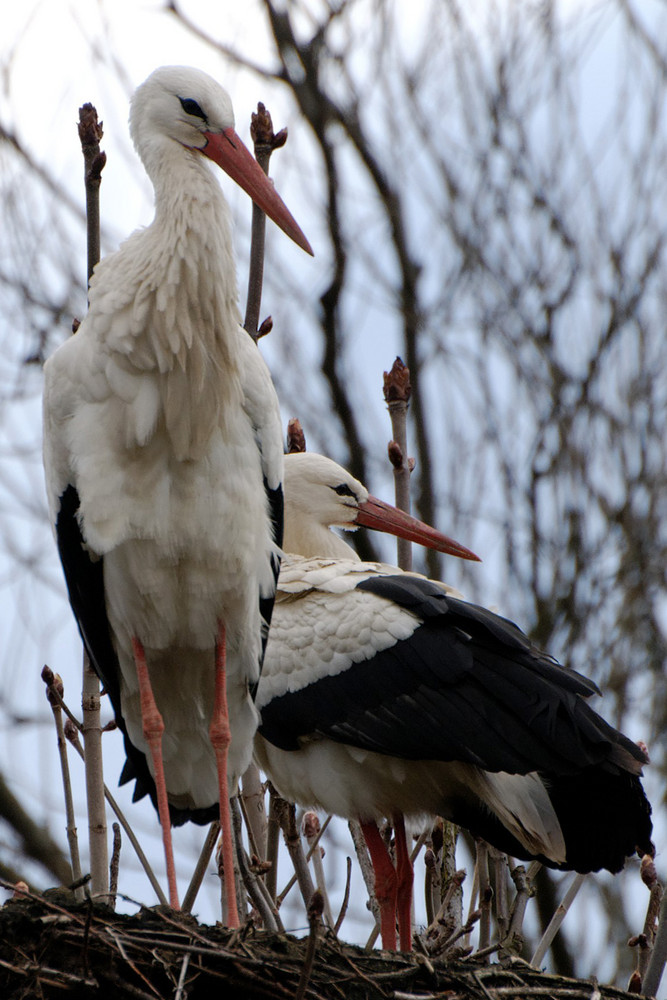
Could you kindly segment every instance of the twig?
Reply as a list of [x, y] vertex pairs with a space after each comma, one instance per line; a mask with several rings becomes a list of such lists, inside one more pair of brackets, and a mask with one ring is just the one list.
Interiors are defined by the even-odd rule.
[[337, 935], [341, 927], [346, 914], [349, 901], [351, 884], [352, 860], [348, 855], [346, 858], [346, 878], [344, 894], [340, 910], [333, 929], [335, 934]]
[[174, 995], [174, 1000], [182, 1000], [184, 993], [184, 989], [185, 979], [191, 956], [191, 952], [186, 952], [183, 958], [182, 964], [176, 991]]
[[357, 858], [368, 895], [368, 906], [375, 921], [375, 927], [365, 945], [366, 950], [371, 950], [380, 932], [380, 911], [375, 892], [375, 876], [363, 834], [359, 822], [350, 819], [348, 826], [356, 852]]
[[508, 889], [506, 873], [508, 866], [507, 855], [489, 845], [489, 858], [493, 874], [494, 885], [493, 890], [493, 901], [498, 937], [502, 942], [506, 939], [509, 925], [509, 912]]
[[184, 897], [181, 908], [183, 912], [190, 913], [194, 904], [216, 844], [220, 828], [218, 820], [212, 822], [210, 826], [187, 890]]
[[108, 853], [101, 740], [103, 735], [100, 720], [100, 691], [98, 678], [91, 666], [87, 653], [84, 650], [82, 705], [83, 715], [84, 756], [88, 818], [91, 877], [91, 892], [93, 897], [105, 901], [108, 894]]
[[[91, 889], [93, 896], [104, 898], [108, 892], [108, 854], [101, 741], [99, 681], [91, 665], [87, 654], [84, 650], [82, 699], [83, 711], [84, 755], [89, 833], [89, 847], [91, 871]], [[97, 112], [92, 104], [85, 104], [79, 110], [78, 130], [84, 161], [84, 177], [86, 198], [87, 248], [87, 278], [89, 283], [94, 269], [100, 258], [100, 221], [99, 194], [102, 170], [106, 162], [106, 154], [100, 150], [99, 143], [103, 134], [102, 123], [98, 122]]]
[[304, 816], [302, 823], [302, 830], [308, 844], [317, 887], [322, 895], [324, 920], [329, 929], [334, 927], [334, 922], [326, 888], [326, 881], [322, 862], [323, 850], [318, 844], [321, 834], [321, 826], [317, 814], [309, 810]]
[[266, 860], [271, 865], [266, 877], [266, 886], [272, 899], [276, 902], [277, 894], [278, 857], [280, 834], [279, 806], [280, 798], [269, 782], [269, 811], [267, 827], [267, 841]]
[[238, 864], [241, 880], [253, 904], [259, 913], [266, 930], [272, 932], [278, 932], [277, 910], [275, 912], [270, 898], [264, 896], [260, 888], [261, 882], [250, 870], [243, 845], [242, 828], [242, 814], [238, 796], [235, 796], [230, 800], [230, 804], [236, 849], [236, 860]]
[[538, 945], [529, 963], [536, 967], [540, 966], [571, 905], [585, 880], [587, 875], [577, 873], [567, 889], [562, 901], [557, 908]]
[[119, 822], [112, 823], [113, 835], [113, 844], [110, 868], [109, 895], [109, 905], [115, 910], [118, 882], [121, 844], [122, 842]]
[[[110, 807], [118, 819], [129, 840], [134, 851], [160, 903], [168, 906], [168, 901], [134, 833], [122, 811], [106, 785], [104, 785], [104, 796]], [[75, 724], [68, 719], [64, 727], [65, 736], [84, 761], [84, 752], [79, 739], [78, 731]]]
[[[66, 812], [67, 836], [72, 866], [72, 880], [78, 882], [82, 877], [78, 840], [67, 751], [67, 744], [64, 733], [61, 703], [64, 690], [62, 680], [59, 675], [55, 675], [46, 664], [41, 672], [42, 679], [47, 686], [46, 695], [53, 713], [57, 737], [57, 744], [60, 761]], [[82, 885], [75, 890], [75, 900], [80, 903], [84, 898], [84, 891]]]
[[[270, 331], [270, 318], [258, 327], [263, 281], [266, 217], [264, 212], [253, 202], [251, 247], [246, 312], [243, 328], [256, 340], [261, 336]], [[271, 115], [260, 101], [257, 107], [257, 113], [252, 114], [250, 131], [254, 144], [255, 156], [264, 173], [268, 175], [270, 157], [274, 150], [284, 145], [287, 139], [287, 128], [274, 135]]]
[[309, 935], [304, 963], [294, 1000], [303, 1000], [311, 976], [314, 963], [324, 903], [323, 897], [318, 889], [313, 894], [307, 909], [307, 913], [309, 925]]
[[523, 864], [519, 864], [510, 870], [510, 875], [514, 883], [517, 893], [512, 905], [508, 930], [509, 947], [518, 952], [523, 944], [523, 923], [528, 900], [533, 896], [535, 891], [532, 882]]
[[[322, 836], [330, 822], [332, 818], [330, 814], [325, 820], [320, 829], [311, 847], [305, 856], [305, 861], [309, 862], [313, 852], [316, 848]], [[282, 903], [292, 888], [297, 882], [297, 877], [294, 873], [277, 898], [277, 902], [278, 908]], [[284, 801], [277, 795], [278, 803]]]
[[490, 938], [490, 928], [492, 893], [489, 879], [488, 864], [488, 846], [483, 840], [476, 840], [476, 864], [479, 888], [479, 908], [481, 912], [479, 927], [479, 938], [477, 956], [481, 952], [485, 952], [489, 946]]
[[[388, 445], [388, 455], [394, 471], [396, 506], [409, 514], [411, 506], [410, 499], [410, 461], [407, 457], [407, 413], [411, 392], [410, 371], [397, 356], [390, 372], [384, 372], [383, 392], [391, 419], [393, 440]], [[397, 564], [402, 569], [408, 571], [412, 569], [412, 551], [411, 544], [407, 539], [397, 538]]]
[[98, 122], [97, 111], [92, 104], [86, 103], [79, 110], [78, 130], [84, 159], [84, 174], [86, 198], [87, 240], [87, 277], [89, 282], [94, 269], [100, 258], [100, 224], [99, 193], [101, 181], [101, 174], [106, 162], [106, 154], [100, 150], [99, 144], [103, 134], [102, 122]]
[[265, 797], [259, 770], [255, 764], [251, 764], [243, 775], [242, 782], [241, 805], [243, 810], [251, 846], [251, 853], [255, 853], [259, 859], [264, 859], [266, 854], [267, 824], [267, 816], [264, 802]]
[[[662, 893], [656, 876], [654, 883], [650, 885], [651, 897], [644, 928], [646, 933], [657, 919], [657, 926], [653, 943], [653, 948], [646, 969], [641, 986], [641, 992], [648, 996], [656, 996], [667, 959], [667, 893]], [[661, 896], [659, 908], [659, 915], [654, 911], [659, 895], [658, 888]], [[655, 869], [651, 858], [651, 864], [655, 877]], [[642, 868], [644, 868], [644, 859], [642, 859]]]
[[302, 848], [296, 823], [294, 805], [281, 800], [279, 812], [281, 826], [285, 842], [293, 864], [297, 881], [306, 907], [309, 905], [315, 891], [308, 867], [306, 858]]

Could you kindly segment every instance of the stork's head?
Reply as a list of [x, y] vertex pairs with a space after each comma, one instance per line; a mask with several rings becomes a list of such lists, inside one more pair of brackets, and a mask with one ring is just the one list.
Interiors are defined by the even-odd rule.
[[311, 255], [312, 251], [309, 243], [272, 184], [234, 130], [234, 113], [229, 95], [212, 77], [198, 69], [172, 66], [157, 68], [137, 90], [132, 99], [130, 115], [130, 130], [135, 147], [150, 172], [150, 165], [161, 157], [173, 142], [198, 155], [202, 154], [217, 164], [243, 188], [260, 208], [292, 239]]
[[350, 549], [328, 531], [332, 526], [349, 530], [363, 526], [395, 535], [460, 558], [479, 561], [477, 556], [468, 549], [408, 514], [370, 495], [364, 485], [334, 461], [316, 453], [306, 452], [285, 455], [285, 479], [286, 519], [284, 549], [289, 553], [308, 557], [350, 555]]

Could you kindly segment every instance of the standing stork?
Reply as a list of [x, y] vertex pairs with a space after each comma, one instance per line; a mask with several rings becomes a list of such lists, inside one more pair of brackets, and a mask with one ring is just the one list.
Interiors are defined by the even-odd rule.
[[[363, 486], [339, 466], [317, 454], [286, 455], [285, 479], [286, 517], [283, 560], [270, 635], [256, 702], [262, 719], [255, 742], [255, 758], [281, 795], [292, 801], [360, 822], [374, 867], [384, 947], [395, 948], [397, 918], [401, 949], [410, 951], [412, 876], [403, 818], [439, 814], [514, 857], [539, 860], [550, 868], [617, 872], [635, 851], [652, 854], [650, 808], [639, 778], [647, 757], [642, 749], [604, 721], [585, 701], [597, 689], [593, 682], [559, 664], [534, 646], [516, 625], [487, 610], [464, 601], [445, 585], [383, 564], [361, 562], [349, 546], [329, 530], [332, 525], [350, 528], [365, 523], [382, 530], [382, 511]], [[396, 869], [392, 864], [376, 823], [390, 817], [396, 833]], [[459, 555], [449, 541], [414, 530], [406, 536]], [[400, 534], [401, 511], [390, 530]]]
[[234, 886], [228, 792], [249, 763], [258, 716], [251, 696], [258, 682], [278, 572], [282, 525], [283, 446], [278, 403], [269, 373], [254, 343], [240, 326], [230, 213], [209, 160], [223, 168], [296, 243], [310, 253], [309, 244], [272, 185], [236, 134], [230, 97], [211, 77], [196, 69], [163, 66], [135, 91], [129, 123], [133, 141], [155, 189], [155, 219], [97, 267], [90, 284], [90, 309], [78, 332], [59, 348], [45, 366], [44, 455], [49, 504], [71, 602], [87, 652], [108, 693], [126, 743], [128, 762], [124, 774], [152, 793], [162, 827], [171, 905], [178, 907], [170, 822], [207, 821], [220, 810], [230, 925], [238, 925]]

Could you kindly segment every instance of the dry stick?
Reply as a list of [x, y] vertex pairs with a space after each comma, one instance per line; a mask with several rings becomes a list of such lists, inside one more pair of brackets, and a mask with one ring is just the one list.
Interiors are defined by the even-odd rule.
[[269, 782], [269, 811], [267, 829], [267, 842], [266, 861], [271, 865], [266, 877], [266, 886], [271, 898], [276, 902], [277, 894], [278, 856], [280, 837], [280, 821], [279, 817], [280, 805], [280, 798]]
[[655, 997], [658, 989], [667, 959], [667, 892], [662, 896], [658, 925], [652, 953], [642, 986], [642, 993], [648, 996]]
[[509, 924], [509, 911], [508, 890], [506, 872], [508, 865], [507, 856], [489, 844], [488, 850], [490, 863], [494, 881], [492, 902], [496, 920], [498, 937], [501, 942], [506, 938]]
[[91, 896], [107, 902], [108, 890], [108, 852], [102, 755], [102, 728], [100, 718], [100, 690], [98, 678], [91, 666], [87, 652], [83, 653], [83, 686], [82, 695], [84, 758], [88, 816], [90, 864], [91, 872]]
[[190, 882], [182, 903], [182, 912], [187, 913], [191, 912], [217, 841], [220, 830], [219, 820], [211, 823]]
[[243, 775], [242, 780], [241, 802], [248, 831], [252, 850], [259, 859], [264, 859], [266, 855], [267, 827], [267, 818], [265, 806], [265, 796], [259, 769], [255, 764], [251, 764]]
[[294, 867], [297, 881], [306, 907], [308, 907], [315, 891], [308, 867], [306, 858], [302, 848], [296, 822], [294, 805], [281, 799], [280, 812], [280, 823], [287, 848]]
[[[305, 856], [305, 862], [308, 863], [323, 834], [331, 821], [332, 817], [330, 814], [322, 825], [320, 830], [315, 839], [312, 847]], [[276, 903], [277, 907], [280, 907], [291, 890], [293, 886], [297, 883], [297, 877], [294, 873], [277, 898]], [[278, 797], [279, 804], [285, 801]]]
[[266, 930], [270, 932], [277, 932], [278, 928], [277, 914], [270, 899], [262, 893], [263, 884], [250, 870], [243, 845], [242, 826], [242, 814], [238, 796], [231, 798], [230, 804], [236, 849], [236, 857], [242, 882], [250, 899], [260, 915]]
[[529, 963], [536, 967], [540, 966], [572, 903], [586, 878], [586, 874], [577, 873], [572, 881], [565, 894], [562, 901], [557, 908], [538, 945]]
[[324, 903], [321, 892], [317, 889], [313, 894], [307, 909], [307, 913], [309, 925], [309, 935], [304, 963], [294, 1000], [304, 1000], [314, 963]]
[[535, 892], [531, 877], [524, 865], [520, 864], [510, 869], [510, 876], [515, 886], [517, 893], [512, 905], [507, 936], [507, 949], [519, 954], [523, 943], [523, 923], [528, 900], [533, 896]]
[[120, 826], [118, 822], [112, 823], [113, 837], [113, 845], [110, 866], [109, 897], [109, 903], [112, 908], [115, 909], [118, 885], [120, 854], [122, 841], [121, 837]]
[[[66, 810], [67, 836], [72, 866], [72, 880], [76, 882], [81, 881], [82, 875], [77, 832], [67, 751], [67, 744], [64, 733], [61, 702], [64, 690], [62, 680], [59, 675], [55, 675], [45, 664], [41, 676], [47, 687], [46, 694], [53, 713], [57, 736], [57, 743], [60, 761]], [[74, 892], [75, 900], [80, 903], [84, 898], [84, 888], [80, 886]]]
[[[262, 292], [266, 220], [264, 212], [253, 203], [251, 250], [246, 311], [244, 328], [255, 341], [272, 329], [270, 317], [258, 328]], [[250, 129], [254, 144], [255, 157], [264, 171], [268, 175], [270, 157], [274, 150], [284, 145], [287, 139], [287, 129], [282, 129], [278, 134], [274, 134], [271, 116], [261, 101], [258, 105], [257, 114], [253, 113]]]
[[347, 912], [349, 901], [351, 885], [352, 860], [348, 855], [346, 858], [346, 878], [344, 895], [340, 910], [333, 929], [337, 936]]
[[476, 865], [479, 882], [479, 906], [481, 913], [479, 931], [478, 953], [489, 947], [492, 892], [489, 879], [488, 862], [488, 846], [484, 841], [476, 840]]
[[[391, 419], [393, 439], [388, 445], [388, 455], [394, 471], [396, 506], [409, 514], [411, 508], [410, 497], [410, 483], [411, 463], [407, 456], [407, 413], [411, 390], [409, 369], [404, 365], [400, 358], [396, 359], [389, 373], [384, 372], [383, 393]], [[412, 569], [412, 552], [411, 543], [407, 540], [399, 538], [397, 542], [397, 564], [402, 569], [408, 571]]]
[[360, 824], [355, 820], [349, 820], [348, 826], [356, 852], [358, 861], [369, 898], [368, 904], [375, 921], [375, 927], [365, 946], [366, 950], [370, 950], [373, 946], [380, 931], [380, 910], [375, 894], [375, 885], [374, 872]]
[[629, 946], [638, 948], [636, 968], [633, 973], [628, 988], [630, 992], [643, 992], [642, 985], [650, 962], [656, 935], [656, 923], [658, 919], [663, 892], [662, 887], [657, 877], [654, 860], [650, 855], [646, 854], [641, 858], [640, 872], [642, 880], [649, 891], [649, 901], [642, 932], [629, 940]]
[[100, 223], [99, 192], [101, 181], [101, 174], [106, 162], [106, 154], [100, 150], [99, 144], [103, 134], [102, 122], [98, 122], [97, 111], [92, 104], [86, 103], [79, 110], [78, 131], [84, 159], [84, 175], [86, 198], [87, 242], [87, 277], [89, 282], [95, 266], [100, 261]]
[[[104, 787], [104, 795], [111, 809], [117, 817], [131, 844], [160, 903], [168, 906], [168, 901], [134, 833], [122, 811], [105, 784]], [[79, 735], [76, 723], [68, 719], [64, 728], [65, 736], [85, 763], [84, 751], [79, 740]]]
[[[105, 897], [108, 893], [108, 854], [101, 744], [99, 681], [91, 666], [88, 656], [84, 651], [83, 664], [83, 691], [82, 695], [86, 785], [89, 832], [89, 845], [91, 876], [91, 890], [93, 897]], [[106, 161], [106, 154], [100, 150], [99, 143], [103, 135], [102, 124], [98, 122], [96, 109], [90, 103], [80, 107], [78, 129], [84, 161], [84, 175], [86, 198], [87, 240], [87, 276], [89, 282], [100, 255], [100, 225], [99, 192], [101, 181], [101, 173]]]
[[334, 922], [326, 887], [326, 881], [322, 862], [323, 850], [317, 843], [321, 836], [321, 827], [319, 819], [315, 812], [309, 811], [304, 816], [302, 824], [302, 830], [308, 844], [317, 887], [322, 895], [324, 919], [329, 928], [334, 928]]

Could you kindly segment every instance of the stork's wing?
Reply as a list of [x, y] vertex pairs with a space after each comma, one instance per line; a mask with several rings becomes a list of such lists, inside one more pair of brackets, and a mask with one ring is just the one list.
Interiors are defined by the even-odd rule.
[[[318, 609], [316, 597], [310, 596], [310, 610], [298, 602], [279, 606], [281, 621], [275, 623], [276, 649], [271, 636], [265, 669], [267, 677], [266, 695], [260, 685], [261, 735], [286, 751], [298, 749], [303, 740], [324, 737], [385, 755], [416, 760], [463, 761], [493, 772], [574, 774], [591, 765], [638, 774], [646, 758], [641, 749], [606, 723], [584, 700], [597, 690], [593, 683], [541, 653], [514, 624], [486, 610], [446, 595], [438, 585], [414, 574], [371, 576], [356, 585], [356, 593], [323, 596]], [[311, 674], [299, 668], [309, 658], [319, 665]], [[292, 638], [286, 636], [282, 620], [291, 622]]]

